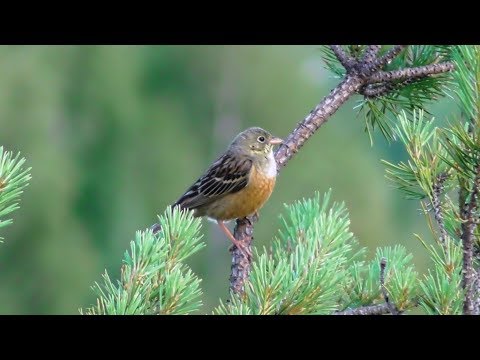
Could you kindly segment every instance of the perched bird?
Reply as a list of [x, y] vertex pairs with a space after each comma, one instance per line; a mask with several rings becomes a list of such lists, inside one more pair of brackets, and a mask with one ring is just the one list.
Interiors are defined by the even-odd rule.
[[223, 155], [218, 158], [205, 172], [172, 206], [178, 206], [182, 209], [189, 209], [194, 210], [193, 216], [198, 217], [205, 216], [217, 222], [221, 229], [234, 244], [247, 255], [247, 251], [226, 227], [224, 222], [256, 213], [265, 203], [271, 195], [276, 181], [277, 167], [273, 152], [274, 145], [281, 144], [283, 140], [273, 136], [267, 131], [258, 127], [252, 127], [238, 134]]

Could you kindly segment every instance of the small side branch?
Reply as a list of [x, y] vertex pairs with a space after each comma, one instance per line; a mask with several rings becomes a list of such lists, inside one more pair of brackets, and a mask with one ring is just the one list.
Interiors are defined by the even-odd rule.
[[381, 289], [385, 302], [388, 307], [389, 311], [392, 315], [398, 315], [398, 312], [395, 306], [390, 302], [389, 298], [388, 293], [385, 286], [385, 272], [387, 263], [387, 259], [386, 258], [382, 258], [380, 264], [380, 281]]
[[369, 78], [368, 83], [389, 82], [393, 81], [409, 79], [420, 79], [429, 76], [449, 72], [454, 69], [454, 64], [451, 62], [445, 62], [443, 63], [433, 64], [419, 67], [409, 68], [402, 69], [393, 71], [380, 71], [374, 74]]
[[333, 315], [381, 315], [388, 314], [390, 313], [390, 309], [388, 305], [389, 304], [380, 304], [376, 305], [367, 306], [356, 308], [334, 313]]
[[374, 61], [377, 55], [381, 48], [381, 45], [370, 45], [366, 50], [363, 58], [363, 62], [367, 63], [366, 64], [370, 63]]
[[340, 46], [342, 45], [331, 45], [330, 47], [339, 61], [342, 65], [347, 71], [348, 72], [352, 69], [356, 62], [354, 58], [347, 54], [345, 50]]
[[462, 211], [462, 234], [461, 236], [463, 248], [462, 284], [465, 291], [465, 297], [463, 307], [463, 314], [470, 315], [474, 314], [474, 307], [476, 274], [473, 267], [474, 231], [477, 225], [477, 220], [476, 212], [478, 204], [478, 199], [480, 183], [480, 165], [476, 167], [476, 174], [469, 203], [464, 208]]
[[399, 55], [402, 50], [407, 46], [405, 45], [396, 45], [391, 49], [390, 49], [386, 54], [372, 62], [370, 66], [369, 65], [369, 70], [372, 71], [380, 70], [384, 66], [392, 61], [395, 57]]
[[477, 268], [475, 287], [475, 293], [474, 310], [474, 314], [476, 315], [480, 315], [480, 267], [478, 270]]
[[432, 195], [432, 201], [431, 201], [434, 212], [434, 216], [438, 226], [440, 234], [439, 239], [441, 245], [446, 252], [447, 239], [448, 235], [445, 226], [443, 216], [442, 208], [440, 198], [442, 194], [444, 186], [444, 183], [447, 178], [447, 173], [440, 173], [436, 178], [435, 182], [433, 186]]

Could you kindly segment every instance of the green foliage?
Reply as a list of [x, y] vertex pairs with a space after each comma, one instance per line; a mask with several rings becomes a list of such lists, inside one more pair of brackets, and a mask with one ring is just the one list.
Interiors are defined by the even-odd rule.
[[[419, 305], [428, 314], [461, 314], [465, 294], [462, 288], [462, 235], [466, 230], [463, 216], [473, 217], [473, 222], [479, 222], [478, 213], [474, 212], [468, 215], [464, 204], [471, 203], [480, 164], [480, 117], [480, 46], [453, 46], [448, 50], [444, 49], [444, 56], [454, 61], [455, 67], [450, 85], [460, 110], [460, 115], [449, 121], [446, 127], [435, 127], [433, 119], [425, 120], [422, 112], [401, 113], [398, 117], [398, 123], [394, 131], [396, 136], [406, 147], [410, 160], [395, 165], [385, 161], [387, 177], [409, 198], [418, 199], [429, 199], [428, 203], [421, 203], [435, 241], [434, 245], [428, 245], [417, 235], [432, 259], [433, 266], [420, 282]], [[477, 228], [474, 232], [477, 251], [479, 244], [479, 232]]]
[[[404, 111], [410, 116], [415, 109], [422, 109], [426, 110], [427, 105], [438, 99], [444, 95], [448, 87], [448, 80], [450, 76], [448, 73], [419, 79], [406, 83], [400, 80], [393, 83], [392, 90], [386, 94], [377, 98], [365, 98], [359, 101], [357, 107], [359, 110], [359, 114], [363, 114], [365, 119], [365, 128], [372, 141], [372, 132], [377, 126], [383, 135], [388, 140], [394, 140], [394, 135], [392, 126], [394, 126], [396, 117]], [[390, 63], [385, 68], [386, 71], [423, 66], [448, 60], [450, 51], [449, 47], [428, 45], [411, 45]]]
[[455, 70], [453, 74], [455, 88], [452, 90], [455, 95], [462, 113], [469, 119], [473, 120], [476, 122], [480, 121], [479, 117], [480, 101], [480, 46], [476, 45], [457, 45], [459, 46], [452, 46], [451, 59], [455, 64]]
[[406, 310], [414, 305], [413, 299], [415, 295], [416, 273], [410, 263], [413, 255], [407, 255], [403, 247], [379, 249], [376, 258], [366, 266], [363, 260], [365, 256], [365, 248], [358, 248], [357, 241], [349, 230], [350, 221], [344, 203], [330, 202], [331, 190], [322, 197], [317, 192], [313, 199], [304, 200], [285, 206], [287, 214], [280, 217], [282, 225], [278, 237], [274, 240], [271, 253], [258, 254], [245, 290], [244, 297], [232, 296], [232, 300], [226, 304], [222, 302], [214, 312], [218, 314], [329, 314], [353, 306], [384, 302], [380, 292], [380, 282], [379, 257], [384, 256], [389, 259], [389, 270], [386, 275], [386, 283], [393, 301], [398, 301], [400, 310]]
[[399, 311], [404, 311], [414, 306], [417, 293], [417, 273], [411, 263], [413, 255], [407, 253], [405, 248], [400, 245], [393, 247], [377, 248], [376, 255], [374, 259], [367, 263], [363, 261], [354, 263], [350, 268], [350, 272], [352, 277], [351, 285], [347, 291], [348, 296], [347, 307], [351, 308], [384, 302], [380, 284], [380, 262], [383, 257], [388, 260], [385, 276], [385, 286], [388, 292], [390, 299], [395, 305]]
[[[31, 178], [30, 172], [31, 168], [24, 168], [25, 158], [21, 158], [19, 153], [15, 156], [13, 156], [12, 152], [4, 151], [3, 146], [0, 146], [0, 228], [12, 223], [13, 219], [1, 219], [19, 208], [18, 201], [21, 194]], [[0, 237], [0, 242], [2, 242], [3, 237]]]
[[410, 117], [403, 110], [399, 115], [397, 119], [397, 124], [394, 128], [394, 133], [395, 137], [402, 142], [405, 147], [410, 158], [407, 162], [401, 162], [396, 165], [382, 159], [382, 161], [386, 166], [386, 177], [394, 183], [398, 189], [404, 193], [408, 199], [423, 199], [427, 197], [431, 198], [435, 179], [442, 173], [446, 173], [448, 169], [446, 165], [442, 160], [446, 158], [446, 152], [442, 146], [437, 135], [437, 130], [434, 125], [434, 119], [426, 120], [424, 117], [424, 110], [413, 111]]
[[131, 251], [125, 253], [120, 279], [115, 285], [111, 280], [107, 272], [103, 275], [104, 284], [96, 283], [93, 289], [98, 294], [97, 305], [86, 310], [85, 314], [98, 315], [108, 315], [119, 314], [123, 315], [146, 314], [187, 314], [199, 309], [202, 303], [200, 297], [202, 293], [200, 289], [200, 280], [183, 261], [201, 249], [204, 245], [199, 234], [201, 224], [199, 219], [193, 218], [191, 212], [181, 212], [176, 208], [172, 210], [170, 206], [158, 220], [162, 228], [157, 235], [153, 235], [151, 230], [137, 231], [135, 239], [131, 244]]
[[436, 314], [447, 315], [461, 314], [464, 293], [461, 286], [462, 254], [462, 250], [460, 246], [451, 241], [448, 241], [445, 249], [439, 249], [438, 246], [431, 245], [427, 245], [422, 241], [423, 244], [430, 254], [435, 266], [433, 270], [428, 269], [428, 273], [420, 283], [420, 286], [423, 292], [419, 304], [424, 309], [427, 314], [436, 315]]

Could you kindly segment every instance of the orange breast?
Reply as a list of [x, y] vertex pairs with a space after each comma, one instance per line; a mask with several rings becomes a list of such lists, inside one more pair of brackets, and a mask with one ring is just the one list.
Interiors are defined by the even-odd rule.
[[249, 182], [245, 188], [236, 193], [228, 195], [217, 201], [207, 212], [207, 216], [219, 220], [230, 220], [247, 216], [252, 214], [263, 206], [270, 196], [275, 185], [276, 177], [268, 178], [264, 175], [256, 170], [255, 166], [253, 166], [250, 175]]

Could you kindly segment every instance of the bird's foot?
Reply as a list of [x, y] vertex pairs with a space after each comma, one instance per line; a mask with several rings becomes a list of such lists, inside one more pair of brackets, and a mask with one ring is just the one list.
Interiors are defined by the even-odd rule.
[[247, 259], [248, 259], [252, 258], [252, 254], [253, 255], [249, 247], [243, 244], [244, 243], [238, 240], [234, 240], [236, 241], [234, 243], [232, 240], [233, 244], [229, 249], [230, 253], [231, 252], [234, 250], [234, 246], [238, 248], [243, 254]]

